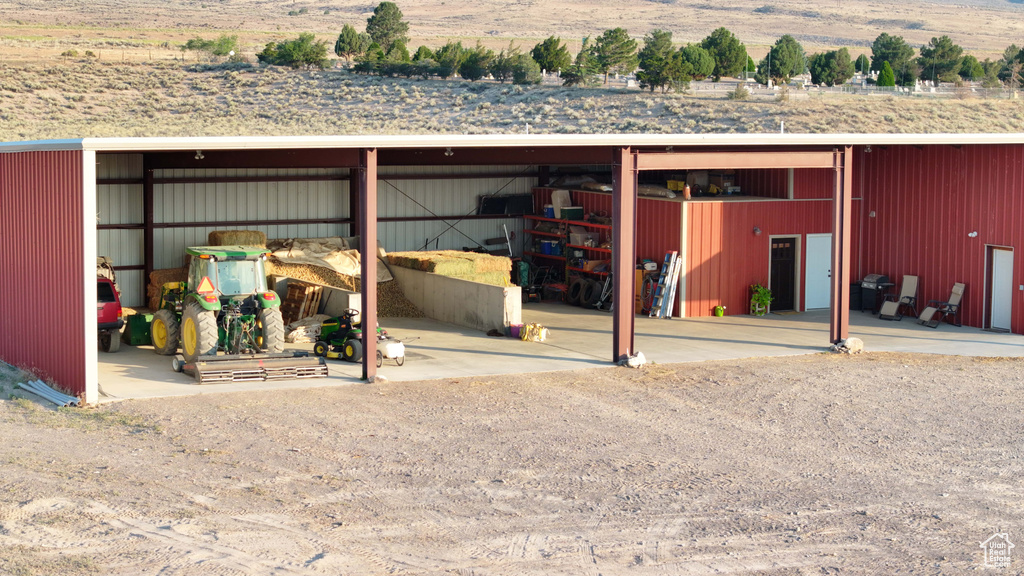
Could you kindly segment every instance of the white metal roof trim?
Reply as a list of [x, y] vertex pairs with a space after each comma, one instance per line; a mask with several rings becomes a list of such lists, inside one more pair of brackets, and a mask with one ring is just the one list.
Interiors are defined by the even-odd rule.
[[0, 152], [14, 152], [52, 150], [87, 150], [100, 152], [273, 149], [298, 148], [425, 148], [510, 147], [627, 146], [637, 147], [658, 146], [725, 146], [888, 145], [969, 144], [1024, 144], [1024, 133], [990, 134], [772, 134], [608, 134], [586, 135], [543, 134], [533, 135], [449, 135], [339, 136], [229, 137], [194, 137], [94, 138], [0, 143]]

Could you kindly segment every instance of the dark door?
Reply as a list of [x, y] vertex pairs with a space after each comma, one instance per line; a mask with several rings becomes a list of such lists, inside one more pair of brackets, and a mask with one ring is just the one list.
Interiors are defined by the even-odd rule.
[[771, 311], [786, 311], [795, 309], [796, 238], [771, 238], [771, 276], [770, 287], [773, 297]]

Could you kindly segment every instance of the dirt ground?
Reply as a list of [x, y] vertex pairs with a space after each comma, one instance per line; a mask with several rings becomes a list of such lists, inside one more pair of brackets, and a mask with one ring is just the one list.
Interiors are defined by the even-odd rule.
[[[852, 574], [948, 574], [983, 568], [982, 542], [999, 530], [1014, 540], [1024, 537], [1024, 459], [1024, 374], [1021, 360], [877, 354], [855, 357], [823, 355], [536, 374], [496, 378], [354, 385], [298, 391], [215, 395], [121, 403], [88, 410], [53, 410], [13, 394], [9, 382], [0, 387], [0, 574], [226, 575], [241, 574]], [[1019, 573], [1024, 559], [1014, 559], [1008, 572]]]

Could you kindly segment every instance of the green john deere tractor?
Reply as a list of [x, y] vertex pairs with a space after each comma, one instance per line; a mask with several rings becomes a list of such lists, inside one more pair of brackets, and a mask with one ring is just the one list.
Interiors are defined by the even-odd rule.
[[265, 268], [267, 249], [237, 246], [187, 247], [186, 252], [191, 258], [187, 283], [167, 283], [163, 288], [160, 309], [154, 314], [151, 331], [154, 348], [158, 354], [175, 355], [180, 341], [184, 361], [193, 362], [202, 356], [214, 356], [220, 350], [232, 355], [259, 352], [280, 353], [284, 344], [284, 329], [279, 297], [267, 288]]

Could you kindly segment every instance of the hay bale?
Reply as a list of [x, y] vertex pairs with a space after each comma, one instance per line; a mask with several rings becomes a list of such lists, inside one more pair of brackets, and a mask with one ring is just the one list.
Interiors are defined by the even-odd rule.
[[183, 282], [187, 281], [188, 269], [184, 267], [180, 268], [155, 270], [151, 272], [147, 289], [147, 305], [152, 310], [158, 310], [163, 284], [170, 282]]
[[504, 287], [510, 286], [510, 274], [501, 272], [486, 272], [461, 276], [450, 276], [453, 278], [497, 286]]
[[265, 248], [267, 245], [267, 238], [265, 233], [260, 231], [240, 230], [216, 230], [210, 232], [208, 236], [208, 246], [251, 246]]
[[447, 250], [445, 251], [398, 252], [388, 254], [389, 263], [402, 267], [429, 272], [450, 277], [463, 277], [475, 274], [498, 272], [508, 275], [511, 271], [511, 261], [508, 257], [461, 251]]

